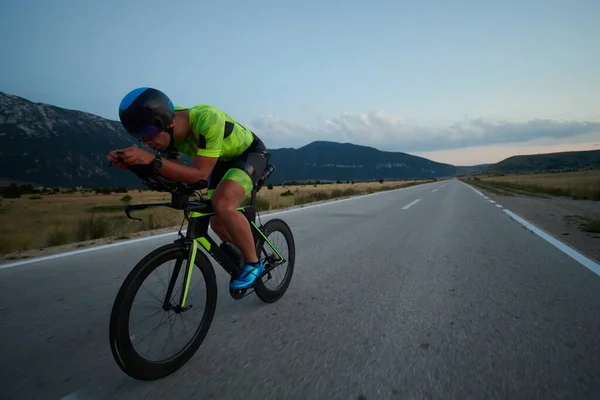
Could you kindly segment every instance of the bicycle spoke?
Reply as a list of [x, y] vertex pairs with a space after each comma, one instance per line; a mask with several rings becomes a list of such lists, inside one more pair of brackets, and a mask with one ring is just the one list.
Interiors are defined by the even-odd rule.
[[[149, 318], [154, 316], [160, 313], [161, 312], [165, 312], [161, 307], [160, 309], [150, 316]], [[133, 326], [130, 326], [130, 331], [134, 326], [138, 326], [140, 323], [137, 324]]]
[[[169, 313], [169, 324], [171, 328], [169, 332], [170, 340], [171, 338], [170, 343], [171, 343], [173, 347], [175, 347], [175, 340], [173, 336], [173, 329], [175, 322], [173, 321], [172, 323]], [[173, 317], [176, 318], [177, 318], [177, 314]], [[175, 352], [178, 351], [176, 350], [178, 349], [174, 348]]]
[[[161, 319], [161, 323], [157, 328], [156, 327], [154, 331], [155, 333], [151, 341], [151, 343], [153, 343], [155, 338], [156, 338], [156, 333], [158, 328], [163, 325], [162, 321], [164, 317], [164, 313], [163, 316]], [[148, 354], [147, 352], [146, 355]]]
[[[274, 245], [272, 247], [266, 240], [262, 250], [265, 254], [265, 258], [270, 258], [271, 255], [267, 252], [266, 248], [272, 249], [272, 253], [271, 254], [276, 256], [278, 251], [284, 259], [287, 260], [289, 255], [288, 256], [287, 251], [283, 252], [283, 244], [288, 245], [283, 236], [282, 244], [275, 240], [271, 237], [269, 237], [269, 241]], [[267, 273], [263, 278], [263, 283], [268, 287], [268, 282], [272, 280], [274, 276], [281, 277], [281, 271], [280, 267], [288, 262], [279, 261], [275, 263], [276, 266]], [[274, 286], [276, 287], [270, 290], [276, 290], [281, 284], [283, 280], [283, 277], [278, 284]], [[273, 248], [274, 246], [277, 250], [276, 252]], [[273, 233], [279, 233], [278, 231]], [[270, 274], [271, 278], [268, 278]]]
[[[162, 305], [163, 303], [163, 301], [162, 301], [156, 296], [152, 294], [151, 295], [152, 297]], [[149, 293], [151, 292], [147, 291], [149, 290], [144, 288], [144, 292], [145, 291]]]

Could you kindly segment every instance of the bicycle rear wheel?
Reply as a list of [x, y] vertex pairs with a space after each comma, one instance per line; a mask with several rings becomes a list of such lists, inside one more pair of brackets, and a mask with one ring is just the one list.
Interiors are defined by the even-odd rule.
[[[291, 230], [287, 224], [283, 220], [275, 218], [268, 221], [261, 229], [268, 241], [259, 234], [257, 242], [256, 251], [259, 258], [265, 261], [266, 270], [271, 270], [257, 280], [254, 286], [255, 293], [263, 302], [272, 303], [280, 299], [285, 293], [290, 285], [294, 270], [295, 264], [295, 241]], [[269, 288], [268, 282], [272, 279], [273, 275], [280, 275], [279, 273], [286, 263], [287, 264], [282, 281], [278, 286], [273, 289]], [[276, 232], [283, 236], [283, 241], [276, 240], [273, 236]], [[279, 259], [280, 254], [285, 260]]]
[[[198, 250], [196, 254], [195, 263], [196, 268], [192, 268], [192, 278], [201, 276], [206, 286], [206, 295], [195, 303], [190, 300], [192, 293], [191, 284], [185, 307], [181, 310], [174, 307], [179, 304], [183, 287], [185, 271], [188, 266], [188, 253], [183, 246], [173, 243], [158, 248], [143, 258], [126, 277], [116, 297], [111, 313], [109, 334], [111, 350], [114, 358], [121, 370], [131, 377], [140, 380], [156, 380], [171, 374], [180, 368], [194, 355], [206, 336], [215, 312], [217, 297], [217, 288], [215, 272], [206, 256]], [[154, 297], [156, 307], [154, 315], [162, 314], [161, 323], [166, 317], [172, 329], [179, 316], [189, 315], [200, 317], [200, 322], [190, 325], [190, 329], [196, 327], [191, 338], [184, 344], [183, 348], [170, 357], [164, 359], [152, 360], [143, 355], [136, 348], [138, 336], [131, 332], [130, 319], [133, 302], [141, 287], [150, 275], [162, 265], [176, 259], [176, 264], [171, 274], [166, 278], [169, 296], [165, 296], [164, 292]], [[176, 338], [171, 334], [164, 346], [172, 345]], [[199, 302], [204, 302], [204, 312], [195, 311], [202, 306]], [[181, 288], [177, 289], [176, 281]], [[152, 339], [156, 340], [156, 332]], [[182, 318], [182, 325], [186, 326]]]

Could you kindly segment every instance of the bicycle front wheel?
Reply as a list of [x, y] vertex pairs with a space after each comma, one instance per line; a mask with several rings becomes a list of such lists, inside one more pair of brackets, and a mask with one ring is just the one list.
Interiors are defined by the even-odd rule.
[[[195, 353], [206, 337], [215, 312], [217, 297], [217, 287], [214, 269], [204, 254], [198, 251], [195, 260], [195, 267], [190, 270], [192, 280], [199, 280], [206, 288], [206, 295], [194, 298], [198, 294], [197, 285], [190, 283], [187, 300], [182, 309], [180, 302], [184, 284], [185, 271], [188, 267], [188, 253], [183, 246], [173, 243], [156, 249], [141, 260], [126, 277], [117, 295], [112, 309], [109, 332], [111, 351], [116, 362], [123, 372], [137, 380], [156, 380], [171, 374], [183, 366]], [[130, 321], [136, 295], [151, 291], [156, 285], [164, 289], [149, 297], [141, 307], [144, 311], [150, 311], [151, 316], [161, 318], [157, 328], [149, 330], [147, 335], [134, 333], [134, 326]], [[171, 332], [161, 339], [165, 342], [158, 345], [162, 348], [177, 348], [176, 342], [179, 338], [183, 342], [179, 350], [174, 350], [173, 356], [162, 358], [153, 358], [142, 351], [142, 347], [156, 343], [159, 338], [158, 328], [170, 326]], [[160, 268], [166, 270], [166, 277], [153, 284], [149, 276]], [[172, 330], [182, 327], [192, 331], [189, 339], [183, 339], [184, 335], [174, 335]], [[183, 318], [189, 316], [200, 321], [184, 323]], [[172, 261], [176, 264], [171, 268], [165, 268], [164, 265]], [[148, 283], [149, 288], [140, 289]]]

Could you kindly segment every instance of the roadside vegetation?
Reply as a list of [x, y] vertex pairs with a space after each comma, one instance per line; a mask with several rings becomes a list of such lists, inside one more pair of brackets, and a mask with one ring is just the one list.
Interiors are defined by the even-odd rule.
[[568, 222], [577, 224], [580, 230], [591, 233], [600, 233], [600, 216], [590, 216], [572, 215], [568, 215], [563, 218]]
[[[52, 188], [37, 190], [27, 186], [21, 187], [14, 186], [8, 190], [4, 190], [4, 197], [0, 198], [0, 254], [67, 244], [110, 237], [116, 240], [128, 239], [131, 234], [165, 228], [179, 228], [183, 221], [183, 214], [179, 211], [163, 207], [133, 212], [133, 216], [141, 218], [143, 222], [128, 219], [123, 210], [126, 204], [166, 201], [170, 200], [170, 194], [133, 189], [121, 188], [112, 189], [108, 188], [91, 189], [79, 188], [62, 189]], [[256, 205], [259, 211], [268, 211], [317, 202], [396, 189], [431, 182], [436, 179], [423, 180], [387, 181], [381, 180], [373, 182], [330, 182], [293, 183], [277, 186], [267, 185], [258, 193]], [[249, 196], [244, 203], [249, 202]]]
[[563, 196], [578, 200], [585, 200], [600, 201], [600, 170], [586, 170], [582, 171], [577, 171], [553, 173], [546, 173], [515, 175], [491, 176], [487, 177], [481, 176], [472, 176], [459, 178], [463, 181], [495, 194], [505, 196], [523, 195], [545, 197]]

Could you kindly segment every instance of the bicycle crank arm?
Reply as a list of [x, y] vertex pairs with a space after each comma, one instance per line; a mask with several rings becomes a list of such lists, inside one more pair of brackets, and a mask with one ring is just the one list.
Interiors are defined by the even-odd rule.
[[276, 265], [272, 265], [264, 270], [262, 274], [257, 278], [257, 280], [262, 278], [266, 275], [271, 271], [277, 267], [281, 265], [282, 264], [274, 264]]

